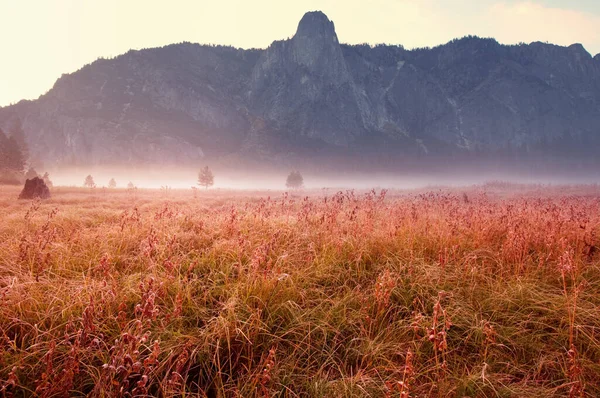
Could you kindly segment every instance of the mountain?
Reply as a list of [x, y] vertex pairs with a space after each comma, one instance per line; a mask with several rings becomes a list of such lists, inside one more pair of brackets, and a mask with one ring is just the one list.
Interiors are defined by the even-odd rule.
[[508, 157], [516, 161], [540, 157], [594, 159], [600, 147], [600, 54], [593, 57], [579, 44], [563, 47], [539, 42], [508, 46], [491, 39], [465, 37], [434, 48], [408, 50], [400, 46], [340, 45], [333, 22], [320, 12], [305, 13], [292, 39], [273, 42], [268, 49], [241, 49], [184, 43], [126, 53], [113, 59], [100, 59], [72, 74], [62, 76], [48, 93], [33, 101], [25, 101], [0, 109], [0, 127], [8, 132], [17, 119], [21, 119], [33, 157], [48, 166], [122, 164], [196, 164], [210, 160], [226, 164], [253, 163], [283, 164], [322, 162], [344, 159], [372, 164], [394, 164], [405, 159], [446, 159]]

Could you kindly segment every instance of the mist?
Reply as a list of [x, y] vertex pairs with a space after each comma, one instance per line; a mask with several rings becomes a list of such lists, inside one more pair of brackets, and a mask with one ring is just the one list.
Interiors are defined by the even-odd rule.
[[[355, 189], [393, 189], [406, 190], [433, 187], [458, 187], [476, 185], [497, 181], [519, 184], [548, 184], [557, 185], [596, 184], [600, 183], [600, 176], [596, 173], [583, 173], [579, 171], [548, 172], [544, 173], [521, 170], [490, 170], [482, 172], [476, 168], [472, 171], [445, 171], [441, 170], [424, 172], [407, 171], [389, 172], [384, 171], [374, 172], [354, 172], [326, 171], [319, 173], [312, 171], [304, 172], [299, 169], [304, 179], [303, 188], [309, 190], [325, 189], [330, 190]], [[180, 189], [203, 188], [198, 185], [198, 170], [190, 168], [170, 168], [143, 170], [136, 168], [97, 167], [86, 169], [79, 168], [51, 170], [50, 176], [54, 186], [82, 187], [87, 175], [92, 175], [97, 188], [107, 187], [113, 177], [117, 183], [117, 188], [126, 188], [130, 181], [136, 188], [153, 189], [169, 188]], [[214, 184], [211, 189], [258, 191], [287, 191], [286, 178], [290, 171], [255, 171], [225, 170], [215, 169], [214, 174]]]

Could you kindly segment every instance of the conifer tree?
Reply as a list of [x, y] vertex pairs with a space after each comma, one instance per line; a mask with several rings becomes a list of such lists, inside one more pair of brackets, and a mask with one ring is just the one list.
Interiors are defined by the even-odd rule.
[[10, 136], [7, 140], [5, 156], [6, 168], [8, 170], [22, 175], [24, 171], [26, 162], [20, 147], [14, 136]]
[[10, 135], [16, 142], [20, 150], [23, 159], [26, 164], [29, 160], [29, 150], [28, 146], [26, 142], [25, 133], [23, 129], [21, 119], [16, 119], [10, 131]]
[[2, 171], [8, 169], [8, 139], [6, 135], [4, 133], [2, 129], [0, 129], [0, 171]]
[[208, 166], [206, 166], [199, 172], [198, 179], [198, 185], [203, 186], [207, 189], [214, 184], [214, 177], [212, 172]]

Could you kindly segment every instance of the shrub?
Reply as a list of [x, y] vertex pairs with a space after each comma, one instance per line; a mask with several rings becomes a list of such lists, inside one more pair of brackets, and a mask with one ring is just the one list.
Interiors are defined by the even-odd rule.
[[303, 178], [301, 174], [297, 171], [292, 171], [288, 176], [286, 182], [286, 187], [294, 189], [298, 189], [302, 187], [303, 185]]

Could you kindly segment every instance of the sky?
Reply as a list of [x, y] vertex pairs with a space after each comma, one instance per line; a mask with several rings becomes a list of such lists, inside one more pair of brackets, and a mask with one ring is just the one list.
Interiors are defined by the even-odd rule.
[[600, 52], [600, 0], [594, 0], [283, 0], [0, 0], [0, 107], [24, 99], [34, 99], [48, 91], [63, 73], [71, 73], [100, 57], [113, 57], [133, 49], [147, 48], [185, 41], [207, 44], [224, 44], [245, 48], [266, 48], [272, 41], [292, 37], [304, 12], [321, 9], [334, 22], [339, 39], [342, 43], [401, 44], [408, 48], [438, 45], [469, 34], [495, 38], [502, 43], [545, 41], [561, 45], [580, 43], [593, 55]]

